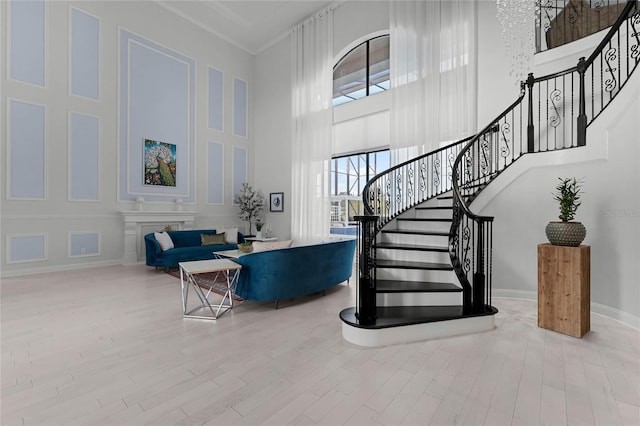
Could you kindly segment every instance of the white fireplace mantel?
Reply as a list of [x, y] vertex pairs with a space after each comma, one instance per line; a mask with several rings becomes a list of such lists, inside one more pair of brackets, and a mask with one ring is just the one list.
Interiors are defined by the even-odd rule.
[[121, 211], [124, 222], [124, 250], [123, 263], [128, 264], [135, 263], [144, 260], [143, 226], [148, 225], [156, 225], [160, 224], [169, 225], [176, 225], [178, 230], [187, 230], [192, 229], [193, 223], [197, 212], [193, 211]]

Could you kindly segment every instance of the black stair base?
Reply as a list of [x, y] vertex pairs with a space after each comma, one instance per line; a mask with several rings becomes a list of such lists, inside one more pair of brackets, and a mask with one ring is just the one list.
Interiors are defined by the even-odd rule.
[[436, 282], [408, 281], [398, 280], [376, 280], [376, 293], [431, 293], [454, 292], [462, 292], [462, 288], [452, 283]]
[[376, 314], [377, 317], [374, 324], [361, 325], [355, 315], [356, 307], [347, 308], [340, 312], [340, 317], [342, 321], [351, 326], [366, 329], [379, 329], [412, 325], [484, 316], [495, 315], [499, 310], [492, 306], [486, 306], [485, 311], [478, 313], [462, 314], [462, 306], [398, 306], [396, 307], [376, 307]]

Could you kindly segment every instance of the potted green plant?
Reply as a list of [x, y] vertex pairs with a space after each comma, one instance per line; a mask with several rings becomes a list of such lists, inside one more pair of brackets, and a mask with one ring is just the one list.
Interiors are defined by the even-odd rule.
[[238, 248], [241, 252], [248, 253], [252, 252], [253, 249], [251, 241], [246, 241], [239, 244], [238, 243]]
[[238, 206], [240, 210], [240, 218], [249, 223], [248, 232], [250, 235], [253, 221], [256, 220], [261, 216], [264, 205], [264, 197], [259, 192], [255, 190], [247, 183], [243, 183], [241, 191], [234, 197], [234, 201]]
[[256, 226], [256, 237], [258, 238], [262, 238], [262, 233], [261, 231], [264, 225], [263, 223], [259, 222], [257, 222], [255, 226]]
[[586, 229], [581, 222], [572, 221], [575, 217], [578, 208], [581, 204], [580, 197], [581, 199], [582, 183], [575, 178], [558, 178], [560, 182], [556, 187], [556, 191], [553, 199], [559, 203], [560, 213], [559, 217], [560, 222], [555, 221], [549, 222], [545, 229], [546, 236], [551, 244], [563, 246], [580, 246], [586, 235]]

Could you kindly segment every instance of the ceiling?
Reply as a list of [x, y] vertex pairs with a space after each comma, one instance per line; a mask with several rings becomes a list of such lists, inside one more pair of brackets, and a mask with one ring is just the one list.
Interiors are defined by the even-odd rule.
[[257, 54], [269, 47], [287, 35], [292, 27], [317, 11], [333, 3], [333, 1], [305, 0], [284, 1], [278, 0], [253, 0], [249, 1], [241, 0], [229, 1], [207, 0], [158, 0], [157, 3], [194, 24], [239, 47], [252, 54]]

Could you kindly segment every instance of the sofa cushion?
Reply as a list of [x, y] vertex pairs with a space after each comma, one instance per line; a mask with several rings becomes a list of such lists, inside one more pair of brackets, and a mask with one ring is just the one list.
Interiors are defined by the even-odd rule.
[[212, 235], [208, 234], [201, 234], [201, 245], [226, 244], [225, 243], [225, 233], [219, 233], [221, 234], [216, 234]]
[[166, 233], [168, 232], [154, 232], [154, 236], [159, 244], [162, 251], [165, 251], [174, 248], [174, 244], [171, 237]]
[[184, 230], [182, 231], [173, 231], [169, 233], [173, 241], [176, 248], [184, 247], [188, 247], [201, 246], [201, 234], [211, 235], [215, 235], [217, 231], [213, 230]]
[[225, 235], [225, 243], [230, 244], [237, 244], [238, 242], [238, 228], [236, 227], [237, 228], [232, 228], [222, 229], [217, 232], [221, 234], [224, 233]]
[[254, 241], [252, 245], [253, 245], [253, 251], [256, 252], [278, 249], [291, 247], [293, 240], [284, 240], [282, 241], [269, 241], [265, 242], [259, 241]]

